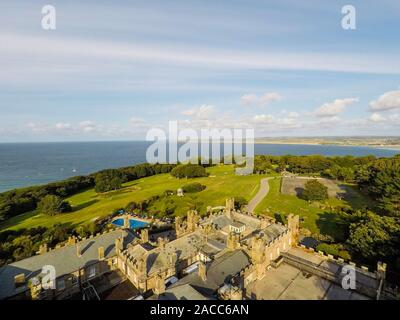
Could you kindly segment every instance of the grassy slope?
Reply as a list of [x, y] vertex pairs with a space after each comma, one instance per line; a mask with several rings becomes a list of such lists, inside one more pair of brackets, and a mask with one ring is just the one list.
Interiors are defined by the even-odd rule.
[[[316, 203], [310, 205], [307, 201], [298, 198], [292, 195], [285, 195], [280, 193], [281, 178], [277, 178], [269, 181], [270, 185], [270, 192], [257, 207], [255, 211], [260, 214], [267, 214], [285, 222], [285, 217], [290, 213], [299, 214], [303, 221], [300, 225], [314, 233], [320, 233], [325, 235], [329, 235], [337, 239], [343, 238], [343, 228], [340, 228], [340, 220], [337, 215], [330, 212], [327, 212]], [[371, 204], [371, 200], [363, 196], [350, 186], [349, 186], [351, 197], [346, 201], [332, 198], [324, 202], [324, 206], [341, 206], [348, 205], [357, 209]]]
[[[73, 205], [73, 212], [52, 217], [41, 214], [36, 211], [27, 213], [10, 219], [0, 226], [0, 231], [7, 229], [33, 228], [39, 226], [49, 227], [57, 223], [66, 223], [75, 226], [81, 224], [87, 223], [97, 218], [107, 216], [114, 210], [125, 206], [132, 201], [140, 201], [148, 198], [154, 195], [161, 195], [166, 189], [175, 190], [187, 183], [194, 182], [199, 182], [207, 186], [207, 189], [197, 194], [186, 195], [182, 199], [175, 196], [170, 197], [178, 204], [177, 213], [181, 214], [185, 213], [190, 203], [196, 202], [197, 204], [202, 203], [201, 208], [204, 209], [209, 205], [214, 206], [219, 205], [223, 205], [226, 197], [233, 196], [242, 196], [249, 200], [253, 197], [258, 190], [259, 182], [262, 177], [257, 175], [251, 176], [235, 176], [233, 166], [217, 166], [207, 169], [210, 174], [210, 177], [191, 179], [184, 179], [180, 180], [173, 177], [168, 174], [163, 174], [141, 179], [125, 184], [123, 189], [105, 194], [101, 195], [96, 194], [93, 189], [77, 194], [67, 199]], [[162, 209], [164, 204], [159, 202], [155, 203], [154, 207], [149, 209], [156, 211]]]

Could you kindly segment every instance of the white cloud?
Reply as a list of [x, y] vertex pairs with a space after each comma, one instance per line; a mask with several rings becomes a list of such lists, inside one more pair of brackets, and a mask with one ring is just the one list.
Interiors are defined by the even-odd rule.
[[241, 98], [241, 104], [244, 105], [250, 105], [256, 103], [258, 99], [257, 95], [253, 94], [244, 94]]
[[299, 113], [295, 112], [289, 112], [288, 114], [288, 118], [298, 118], [299, 117]]
[[382, 122], [386, 121], [386, 118], [385, 118], [378, 113], [373, 113], [369, 118], [370, 121], [375, 122]]
[[265, 106], [273, 102], [281, 101], [282, 97], [279, 93], [273, 92], [269, 92], [271, 93], [266, 93], [263, 95], [259, 97], [255, 94], [251, 93], [247, 94], [244, 94], [241, 98], [241, 104], [247, 106], [251, 105], [256, 104], [260, 106]]
[[88, 121], [83, 121], [79, 123], [79, 126], [83, 131], [87, 133], [95, 131], [97, 129], [97, 125], [92, 121], [86, 120]]
[[56, 129], [60, 130], [64, 130], [71, 129], [71, 127], [72, 127], [70, 123], [58, 123], [55, 125]]
[[345, 110], [347, 106], [359, 101], [359, 99], [357, 98], [347, 98], [345, 99], [337, 99], [332, 102], [324, 104], [315, 110], [314, 113], [317, 117], [334, 117], [340, 114], [341, 113]]
[[131, 125], [137, 128], [142, 128], [147, 126], [147, 125], [146, 121], [142, 118], [136, 117], [132, 117], [129, 121]]
[[255, 115], [253, 118], [253, 121], [256, 123], [263, 124], [267, 124], [271, 123], [275, 120], [274, 116], [273, 116], [269, 114], [263, 114], [259, 115]]
[[395, 90], [397, 91], [391, 91], [387, 92], [380, 96], [377, 100], [373, 101], [370, 102], [370, 110], [375, 111], [384, 111], [396, 109], [400, 109], [400, 90]]
[[26, 125], [29, 129], [35, 133], [44, 133], [48, 131], [49, 129], [49, 127], [47, 125], [43, 124], [38, 124], [31, 122]]
[[189, 116], [195, 119], [200, 120], [208, 120], [210, 117], [215, 111], [215, 107], [211, 105], [201, 105], [200, 107], [182, 111], [182, 114], [186, 116]]
[[282, 98], [282, 96], [275, 92], [270, 92], [272, 93], [267, 93], [260, 97], [259, 100], [259, 104], [263, 106], [267, 105], [270, 103], [280, 101]]

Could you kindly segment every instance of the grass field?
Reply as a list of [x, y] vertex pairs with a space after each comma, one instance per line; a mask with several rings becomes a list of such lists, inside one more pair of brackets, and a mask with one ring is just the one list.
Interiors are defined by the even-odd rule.
[[[31, 228], [40, 226], [49, 227], [57, 223], [64, 223], [73, 226], [87, 223], [101, 217], [104, 217], [110, 214], [116, 209], [125, 207], [131, 201], [141, 201], [147, 199], [152, 196], [163, 194], [165, 190], [176, 190], [185, 184], [193, 182], [198, 182], [207, 186], [207, 188], [199, 193], [187, 194], [181, 198], [174, 196], [168, 197], [168, 201], [172, 201], [177, 207], [176, 214], [184, 214], [194, 203], [203, 211], [209, 206], [224, 205], [226, 197], [241, 196], [249, 200], [253, 197], [258, 190], [260, 178], [264, 177], [259, 175], [245, 176], [236, 176], [234, 172], [234, 167], [221, 165], [207, 169], [211, 176], [202, 178], [190, 179], [177, 179], [168, 174], [163, 174], [145, 178], [130, 182], [125, 184], [123, 189], [99, 195], [92, 188], [86, 191], [75, 195], [67, 199], [73, 207], [73, 212], [54, 216], [48, 216], [35, 211], [17, 216], [8, 220], [0, 226], [0, 231], [11, 229], [15, 230], [23, 228]], [[158, 211], [162, 211], [165, 205], [165, 201], [156, 201], [153, 206], [149, 208], [149, 214], [157, 213]]]
[[290, 213], [299, 214], [302, 221], [301, 226], [311, 231], [311, 233], [319, 233], [324, 235], [328, 235], [338, 240], [342, 239], [344, 235], [344, 231], [341, 227], [341, 221], [337, 214], [326, 208], [347, 205], [357, 209], [371, 204], [371, 200], [362, 195], [350, 186], [346, 186], [351, 195], [344, 200], [340, 200], [335, 198], [331, 198], [321, 203], [309, 203], [293, 195], [283, 194], [280, 191], [282, 178], [277, 178], [269, 181], [270, 186], [270, 190], [268, 194], [257, 207], [255, 211], [259, 214], [267, 214], [286, 223], [286, 216]]
[[[67, 199], [73, 207], [73, 212], [54, 216], [48, 216], [36, 211], [29, 212], [15, 217], [8, 220], [0, 226], [0, 232], [9, 229], [15, 230], [23, 228], [32, 228], [40, 226], [49, 227], [57, 223], [68, 224], [73, 227], [89, 223], [99, 218], [110, 215], [115, 209], [124, 208], [131, 201], [139, 202], [156, 195], [163, 196], [158, 200], [153, 202], [146, 212], [150, 215], [162, 214], [169, 207], [174, 207], [176, 215], [184, 215], [189, 209], [196, 207], [203, 214], [208, 206], [217, 206], [224, 205], [226, 197], [243, 197], [248, 200], [254, 197], [259, 188], [260, 180], [267, 176], [261, 175], [239, 176], [235, 175], [233, 166], [219, 166], [208, 168], [209, 177], [190, 179], [177, 179], [168, 174], [163, 174], [141, 179], [124, 184], [123, 189], [103, 194], [98, 194], [92, 189], [77, 194]], [[290, 213], [299, 214], [301, 218], [301, 226], [313, 232], [328, 235], [339, 241], [344, 237], [344, 230], [341, 226], [340, 218], [328, 208], [332, 207], [348, 205], [356, 209], [372, 205], [370, 199], [362, 195], [350, 185], [345, 185], [348, 196], [342, 200], [331, 198], [321, 203], [309, 203], [293, 195], [281, 193], [281, 177], [269, 180], [270, 190], [268, 194], [255, 209], [256, 213], [270, 215], [286, 223], [286, 216]], [[196, 182], [206, 185], [206, 189], [200, 192], [191, 194], [187, 193], [183, 197], [163, 195], [166, 190], [176, 190], [186, 184]]]

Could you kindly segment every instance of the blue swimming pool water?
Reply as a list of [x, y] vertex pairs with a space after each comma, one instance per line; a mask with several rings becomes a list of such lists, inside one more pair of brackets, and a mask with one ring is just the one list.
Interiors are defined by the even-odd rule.
[[[141, 221], [133, 219], [129, 219], [130, 227], [132, 229], [140, 229], [145, 227], [149, 224], [148, 223]], [[115, 220], [111, 223], [117, 226], [121, 226], [121, 228], [124, 224], [124, 222], [123, 218], [119, 218]]]

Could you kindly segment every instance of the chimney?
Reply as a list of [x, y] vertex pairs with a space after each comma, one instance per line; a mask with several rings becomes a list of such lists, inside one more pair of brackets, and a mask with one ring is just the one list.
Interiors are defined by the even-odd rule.
[[155, 283], [154, 293], [158, 295], [162, 294], [164, 293], [166, 288], [165, 285], [165, 280], [163, 276], [162, 275], [158, 275], [156, 278]]
[[166, 240], [164, 238], [160, 237], [156, 240], [158, 241], [158, 246], [162, 249], [164, 249], [166, 244]]
[[142, 229], [141, 232], [141, 241], [142, 243], [146, 243], [149, 242], [149, 234], [148, 229]]
[[68, 239], [68, 243], [69, 245], [73, 245], [76, 244], [76, 238], [74, 236], [70, 236]]
[[202, 281], [206, 281], [207, 277], [206, 272], [207, 274], [207, 268], [205, 263], [204, 262], [200, 262], [198, 268], [198, 274], [202, 280]]
[[24, 285], [25, 283], [25, 275], [26, 274], [22, 273], [20, 274], [19, 274], [15, 276], [14, 277], [14, 283], [16, 288], [17, 288]]
[[82, 255], [81, 251], [80, 246], [78, 243], [76, 246], [76, 251], [77, 257], [81, 257]]
[[102, 246], [98, 248], [98, 259], [100, 260], [104, 260], [104, 255], [105, 255], [104, 251], [104, 247]]
[[130, 222], [128, 216], [126, 216], [123, 218], [124, 224], [124, 228], [130, 228]]
[[120, 238], [116, 238], [115, 241], [115, 248], [117, 255], [121, 250], [121, 240]]
[[48, 248], [47, 243], [43, 243], [45, 244], [40, 245], [39, 250], [39, 254], [43, 254], [47, 252], [48, 250]]

